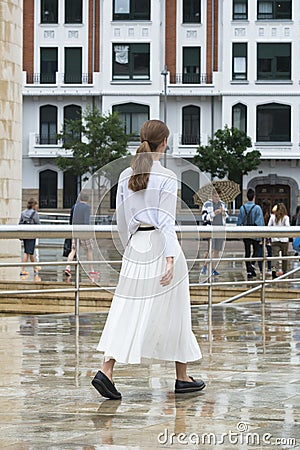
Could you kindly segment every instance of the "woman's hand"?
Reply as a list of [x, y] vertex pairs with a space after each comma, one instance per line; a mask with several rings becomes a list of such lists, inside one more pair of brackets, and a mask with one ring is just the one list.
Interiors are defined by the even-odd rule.
[[174, 258], [172, 257], [167, 257], [166, 260], [166, 269], [165, 273], [162, 278], [161, 277], [160, 283], [162, 286], [166, 286], [170, 283], [173, 278], [174, 268]]

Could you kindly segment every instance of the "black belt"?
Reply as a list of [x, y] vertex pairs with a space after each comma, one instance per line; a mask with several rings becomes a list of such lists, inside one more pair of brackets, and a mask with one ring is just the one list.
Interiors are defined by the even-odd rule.
[[157, 229], [153, 226], [148, 226], [150, 227], [140, 227], [139, 226], [138, 231], [149, 231]]

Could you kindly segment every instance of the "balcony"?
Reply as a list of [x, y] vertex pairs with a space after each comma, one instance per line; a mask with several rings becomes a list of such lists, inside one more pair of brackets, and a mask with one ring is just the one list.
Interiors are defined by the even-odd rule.
[[200, 144], [206, 145], [208, 141], [208, 135], [205, 133], [201, 133], [201, 135], [191, 135], [174, 133], [173, 136], [172, 142], [170, 142], [173, 156], [177, 156], [191, 158], [196, 154], [196, 151]]
[[72, 156], [72, 151], [68, 150], [62, 149], [60, 140], [58, 140], [56, 135], [42, 135], [38, 133], [30, 133], [29, 136], [28, 152], [28, 156], [32, 158], [55, 158], [60, 155], [63, 156]]
[[212, 84], [212, 75], [210, 74], [188, 74], [178, 73], [174, 75], [170, 75], [170, 84], [188, 84], [201, 85]]
[[71, 74], [60, 73], [56, 72], [57, 73], [26, 73], [26, 84], [51, 85], [55, 85], [74, 84], [78, 85], [83, 84], [93, 84], [93, 73]]

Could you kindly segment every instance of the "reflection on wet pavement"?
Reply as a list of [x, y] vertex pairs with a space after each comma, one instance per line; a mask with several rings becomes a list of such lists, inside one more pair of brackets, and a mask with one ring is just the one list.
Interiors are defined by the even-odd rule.
[[174, 368], [172, 363], [127, 366], [117, 364], [114, 379], [123, 396], [121, 401], [103, 400], [89, 383], [101, 361], [101, 355], [94, 351], [106, 318], [105, 313], [82, 315], [78, 319], [70, 315], [27, 316], [20, 317], [0, 316], [0, 424], [1, 428], [0, 449], [86, 449], [91, 450], [110, 448], [119, 449], [192, 448], [211, 449], [215, 448], [226, 449], [300, 448], [300, 322], [298, 301], [272, 304], [267, 303], [264, 312], [258, 304], [233, 305], [213, 308], [213, 328], [210, 334], [207, 329], [208, 320], [206, 307], [192, 308], [193, 328], [202, 349], [204, 357], [201, 363], [191, 363], [189, 373], [206, 381], [207, 388], [197, 395], [174, 395]]

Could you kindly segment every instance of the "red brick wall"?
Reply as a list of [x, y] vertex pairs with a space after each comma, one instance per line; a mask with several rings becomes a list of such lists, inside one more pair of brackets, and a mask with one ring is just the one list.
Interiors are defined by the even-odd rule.
[[25, 0], [23, 6], [23, 70], [27, 72], [27, 82], [32, 82], [30, 76], [34, 71], [34, 0]]
[[165, 39], [165, 62], [172, 78], [176, 73], [176, 0], [166, 0], [165, 4], [166, 12], [166, 18]]
[[[206, 39], [207, 37], [206, 48], [206, 72], [208, 77], [212, 76], [212, 71], [218, 71], [218, 31], [219, 9], [219, 0], [207, 0], [207, 34]], [[212, 49], [214, 45], [214, 60], [212, 63]], [[214, 33], [212, 29], [213, 22], [212, 18], [214, 17]], [[214, 6], [214, 16], [213, 13], [213, 4]], [[214, 43], [212, 42], [214, 37]]]
[[[100, 31], [100, 0], [96, 0], [95, 3], [95, 44], [94, 65], [95, 63], [94, 70], [95, 72], [99, 72], [100, 68], [99, 65], [99, 61]], [[89, 14], [88, 20], [89, 24], [88, 25], [88, 71], [90, 75], [93, 71], [92, 64], [93, 42], [93, 0], [89, 0], [89, 11], [88, 16]]]
[[214, 71], [218, 71], [218, 42], [219, 22], [219, 2], [218, 0], [214, 0], [215, 4], [214, 13]]

